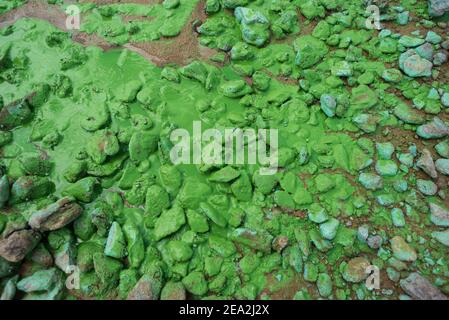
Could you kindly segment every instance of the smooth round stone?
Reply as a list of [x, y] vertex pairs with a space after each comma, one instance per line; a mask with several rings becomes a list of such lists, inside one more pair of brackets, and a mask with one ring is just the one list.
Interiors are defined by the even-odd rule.
[[325, 239], [329, 240], [333, 240], [337, 234], [338, 228], [340, 224], [339, 220], [335, 219], [336, 218], [332, 218], [326, 222], [321, 224], [320, 226], [320, 230], [321, 234]]
[[376, 143], [376, 147], [378, 154], [379, 158], [385, 160], [390, 160], [395, 149], [394, 145], [390, 142], [387, 142], [383, 143]]
[[437, 66], [441, 66], [442, 65], [448, 61], [448, 55], [446, 53], [442, 52], [437, 52], [434, 57], [433, 60], [433, 64]]
[[361, 282], [366, 279], [368, 275], [367, 271], [369, 266], [370, 266], [370, 263], [366, 258], [362, 257], [356, 257], [358, 258], [354, 258], [348, 262], [343, 271], [342, 277], [348, 282], [357, 283]]
[[387, 82], [396, 83], [400, 82], [403, 78], [403, 74], [397, 69], [386, 69], [382, 74], [382, 78]]
[[447, 230], [439, 232], [434, 232], [432, 233], [432, 237], [434, 238], [442, 244], [449, 247], [449, 229], [447, 229]]
[[328, 274], [324, 273], [320, 273], [318, 276], [317, 281], [317, 285], [320, 296], [324, 298], [331, 296], [332, 292], [332, 288], [333, 286], [331, 277]]
[[308, 211], [308, 217], [310, 221], [317, 223], [322, 223], [328, 220], [328, 216], [325, 209], [319, 205], [314, 203]]
[[448, 107], [449, 107], [449, 93], [444, 93], [441, 98], [441, 102], [443, 106]]
[[383, 183], [382, 178], [378, 175], [370, 173], [361, 173], [358, 180], [366, 189], [371, 190], [377, 190], [382, 188], [383, 187]]
[[440, 96], [438, 90], [434, 88], [431, 88], [429, 91], [427, 98], [433, 100], [440, 100]]
[[437, 159], [435, 163], [436, 170], [445, 175], [449, 175], [449, 159]]
[[393, 187], [395, 190], [396, 191], [402, 193], [407, 191], [408, 189], [408, 184], [406, 180], [402, 179], [398, 180], [396, 180], [393, 185]]
[[399, 25], [407, 25], [409, 22], [409, 17], [410, 19], [409, 13], [410, 12], [406, 11], [398, 14], [396, 20]]
[[435, 146], [435, 149], [440, 156], [445, 158], [449, 158], [449, 140], [448, 140], [441, 142]]
[[402, 36], [399, 40], [399, 44], [403, 45], [405, 47], [410, 48], [414, 48], [419, 46], [426, 42], [425, 41], [425, 40], [420, 38], [408, 36]]
[[407, 262], [412, 262], [416, 260], [417, 258], [417, 254], [414, 248], [411, 247], [402, 237], [398, 236], [396, 236], [390, 240], [390, 242], [394, 257], [402, 261]]
[[430, 61], [433, 59], [434, 53], [434, 47], [430, 43], [426, 43], [422, 45], [415, 49], [416, 53], [423, 58]]
[[417, 187], [419, 191], [425, 195], [430, 196], [432, 196], [436, 194], [438, 190], [438, 188], [436, 184], [430, 180], [417, 179]]
[[443, 227], [449, 227], [449, 210], [445, 207], [439, 205], [435, 203], [430, 203], [429, 206], [431, 214], [431, 220], [435, 225]]
[[433, 31], [429, 31], [426, 36], [425, 41], [429, 42], [433, 44], [437, 44], [441, 43], [442, 39], [442, 37]]
[[390, 206], [394, 204], [395, 202], [395, 197], [391, 194], [383, 194], [376, 197], [376, 201], [382, 206]]
[[404, 72], [406, 74], [411, 77], [415, 78], [420, 77], [430, 77], [432, 74], [432, 70], [433, 64], [429, 60], [425, 59], [420, 56], [413, 50], [409, 50], [400, 55], [399, 63], [400, 67]]
[[387, 177], [391, 177], [396, 175], [398, 171], [398, 165], [392, 160], [378, 160], [375, 167], [377, 173], [382, 176]]
[[320, 100], [321, 104], [321, 108], [324, 113], [329, 117], [334, 117], [335, 115], [337, 104], [336, 100], [333, 96], [325, 94], [323, 95], [322, 95]]
[[393, 220], [393, 225], [397, 227], [404, 227], [406, 223], [404, 215], [402, 210], [398, 208], [394, 208], [391, 212], [392, 222]]
[[383, 242], [383, 240], [381, 236], [379, 235], [374, 235], [369, 237], [368, 236], [367, 242], [368, 246], [373, 249], [378, 249], [382, 246]]
[[369, 226], [367, 225], [362, 225], [361, 227], [360, 225], [357, 231], [357, 236], [358, 240], [362, 242], [366, 242], [369, 235]]

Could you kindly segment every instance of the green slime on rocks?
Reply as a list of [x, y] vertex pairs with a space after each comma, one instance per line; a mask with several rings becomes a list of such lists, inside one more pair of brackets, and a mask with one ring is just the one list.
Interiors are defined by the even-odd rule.
[[[168, 65], [160, 69], [137, 54], [123, 49], [103, 51], [96, 47], [82, 47], [46, 21], [23, 18], [0, 33], [0, 148], [0, 286], [2, 298], [47, 299], [95, 298], [147, 299], [370, 299], [407, 298], [415, 293], [403, 281], [425, 276], [437, 296], [449, 292], [447, 181], [447, 106], [439, 96], [449, 92], [449, 85], [438, 81], [422, 83], [405, 75], [393, 66], [400, 58], [400, 38], [364, 29], [362, 2], [207, 0], [208, 19], [197, 28], [201, 44], [229, 53], [230, 63], [194, 61], [185, 66]], [[170, 132], [179, 127], [193, 133], [192, 122], [201, 121], [203, 128], [279, 129], [279, 171], [273, 176], [260, 175], [260, 165], [172, 165]], [[83, 3], [82, 10], [90, 13], [83, 28], [90, 33], [98, 32], [108, 40], [116, 44], [178, 35], [198, 1], [166, 1], [159, 5], [114, 4], [100, 7]], [[365, 269], [372, 264], [388, 275], [388, 290], [367, 290]], [[157, 17], [139, 25], [135, 33], [125, 29], [119, 15]], [[389, 130], [411, 135], [416, 133], [427, 142], [417, 145], [414, 140], [405, 145], [394, 139], [387, 139]], [[320, 19], [309, 34], [302, 34], [296, 9], [309, 21]], [[80, 288], [66, 288], [65, 279], [72, 274], [74, 265], [80, 272]], [[27, 265], [25, 274], [17, 274], [22, 263]], [[326, 16], [326, 12], [339, 8], [344, 10]], [[20, 250], [13, 250], [12, 243], [20, 243]], [[432, 75], [439, 77], [436, 65]]]

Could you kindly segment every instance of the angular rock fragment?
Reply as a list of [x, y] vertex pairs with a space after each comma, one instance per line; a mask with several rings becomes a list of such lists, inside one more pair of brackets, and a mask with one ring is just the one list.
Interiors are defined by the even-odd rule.
[[27, 254], [31, 252], [41, 239], [41, 235], [37, 231], [31, 230], [20, 230], [12, 233], [5, 238], [0, 241], [0, 256], [8, 261], [13, 262], [18, 262], [24, 259]]
[[73, 202], [73, 198], [65, 197], [50, 205], [40, 210], [33, 213], [30, 218], [28, 222], [31, 227], [36, 230], [44, 232], [48, 231], [52, 231], [60, 229], [69, 224], [79, 217], [84, 209], [80, 205], [75, 202]]
[[449, 12], [449, 1], [445, 0], [428, 0], [429, 14], [430, 16], [437, 17], [443, 16], [445, 13]]
[[430, 203], [429, 205], [431, 216], [431, 220], [435, 225], [443, 227], [449, 227], [449, 210], [446, 208], [442, 206], [438, 205], [434, 203]]
[[438, 173], [437, 173], [434, 161], [430, 152], [428, 149], [423, 149], [421, 157], [418, 159], [417, 163], [417, 167], [421, 169], [432, 178], [435, 179], [438, 177]]
[[448, 298], [436, 287], [427, 279], [422, 276], [418, 273], [415, 272], [410, 274], [407, 278], [400, 281], [400, 285], [403, 290], [415, 300], [447, 300]]
[[161, 284], [159, 279], [154, 279], [151, 275], [147, 275], [142, 276], [135, 286], [128, 295], [127, 300], [158, 300], [161, 290]]
[[416, 131], [419, 136], [425, 139], [434, 139], [443, 138], [447, 136], [449, 136], [449, 128], [440, 118], [436, 117], [431, 122], [424, 125], [419, 126]]

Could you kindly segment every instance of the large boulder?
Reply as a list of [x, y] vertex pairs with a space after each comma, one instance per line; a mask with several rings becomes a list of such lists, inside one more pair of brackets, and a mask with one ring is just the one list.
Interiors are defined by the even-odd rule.
[[445, 14], [445, 13], [449, 12], [449, 0], [429, 0], [429, 15], [435, 17], [439, 17]]

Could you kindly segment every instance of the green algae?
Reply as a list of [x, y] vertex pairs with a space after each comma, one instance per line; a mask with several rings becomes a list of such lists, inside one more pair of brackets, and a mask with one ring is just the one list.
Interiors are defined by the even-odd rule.
[[[90, 34], [97, 34], [101, 36], [111, 43], [116, 44], [123, 44], [129, 42], [143, 42], [149, 39], [153, 41], [177, 36], [186, 24], [188, 19], [198, 4], [198, 0], [180, 0], [178, 6], [173, 8], [167, 7], [162, 4], [156, 4], [148, 5], [129, 3], [122, 3], [102, 5], [83, 3], [80, 10], [86, 15], [85, 21], [83, 22], [81, 30]], [[125, 16], [133, 17], [132, 22], [128, 23], [123, 20]]]
[[[253, 299], [270, 297], [299, 278], [315, 284], [318, 291], [298, 291], [297, 298], [380, 298], [360, 286], [350, 286], [366, 279], [364, 271], [371, 261], [377, 265], [394, 258], [412, 263], [409, 267], [430, 277], [429, 260], [441, 267], [432, 273], [447, 279], [446, 232], [433, 232], [425, 203], [436, 198], [424, 192], [413, 171], [399, 166], [393, 151], [383, 150], [369, 134], [362, 137], [360, 132], [379, 133], [378, 127], [402, 127], [404, 121], [413, 127], [427, 122], [424, 116], [387, 91], [393, 84], [408, 97], [416, 97], [420, 89], [407, 78], [385, 75], [386, 64], [398, 58], [395, 39], [383, 44], [372, 31], [356, 30], [357, 2], [351, 5], [340, 1], [324, 6], [309, 1], [297, 6], [306, 18], [324, 17], [326, 9], [345, 8], [349, 13], [333, 14], [315, 28], [312, 35], [300, 35], [301, 26], [282, 29], [290, 11], [296, 9], [296, 3], [277, 1], [270, 4], [254, 1], [247, 6], [268, 18], [274, 38], [283, 38], [292, 33], [296, 40], [293, 45], [272, 43], [262, 48], [244, 44], [245, 38], [239, 21], [223, 11], [209, 16], [199, 29], [202, 44], [230, 52], [232, 62], [221, 67], [198, 61], [183, 67], [158, 68], [132, 52], [123, 57], [122, 50], [103, 51], [94, 47], [83, 48], [66, 39], [58, 46], [47, 45], [58, 31], [43, 21], [23, 19], [14, 24], [13, 33], [1, 35], [0, 41], [11, 46], [6, 56], [12, 62], [2, 66], [0, 89], [6, 111], [2, 128], [13, 133], [2, 145], [2, 171], [12, 182], [11, 196], [2, 194], [13, 213], [2, 226], [14, 231], [14, 218], [46, 207], [63, 195], [74, 196], [86, 209], [72, 226], [46, 235], [57, 261], [73, 260], [76, 247], [83, 295], [100, 298], [139, 296], [144, 286], [150, 284], [152, 298], [185, 297], [185, 290], [195, 298], [220, 297]], [[187, 165], [172, 166], [167, 160], [168, 134], [176, 126], [191, 132], [194, 120], [201, 120], [204, 128], [248, 127], [280, 129], [280, 171], [274, 176], [260, 176], [258, 166], [245, 165], [206, 167]], [[161, 5], [147, 6], [116, 4], [95, 9], [89, 4], [84, 10], [89, 12], [85, 32], [99, 32], [114, 44], [177, 35], [193, 8], [182, 4], [170, 13]], [[358, 236], [357, 224], [347, 222], [369, 221], [371, 228], [390, 241], [379, 248], [369, 247], [371, 242]], [[125, 28], [118, 15], [157, 16], [134, 33]], [[31, 103], [28, 98], [44, 82], [50, 89], [38, 103]], [[332, 112], [323, 111], [319, 101], [324, 97], [334, 97]], [[299, 84], [286, 84], [275, 77], [299, 80]], [[393, 140], [394, 147], [403, 153], [411, 151]], [[233, 8], [243, 3], [224, 2], [226, 7]], [[41, 159], [38, 152], [42, 147], [48, 159]], [[428, 245], [435, 251], [430, 256], [426, 251]], [[20, 116], [11, 118], [19, 106]], [[75, 245], [74, 234], [83, 241]], [[400, 217], [396, 207], [405, 209]], [[11, 79], [11, 70], [20, 71]], [[412, 187], [402, 188], [402, 181]]]

